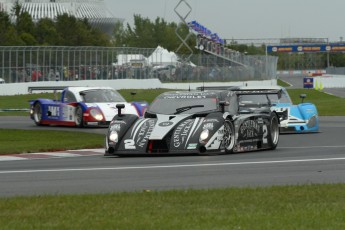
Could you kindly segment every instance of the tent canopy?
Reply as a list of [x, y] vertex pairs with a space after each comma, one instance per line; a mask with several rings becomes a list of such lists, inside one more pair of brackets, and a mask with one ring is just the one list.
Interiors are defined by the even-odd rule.
[[148, 57], [149, 63], [154, 66], [159, 65], [167, 65], [171, 64], [172, 65], [176, 65], [178, 61], [178, 57], [177, 56], [174, 52], [170, 52], [166, 49], [165, 49], [160, 46], [158, 46], [154, 52]]

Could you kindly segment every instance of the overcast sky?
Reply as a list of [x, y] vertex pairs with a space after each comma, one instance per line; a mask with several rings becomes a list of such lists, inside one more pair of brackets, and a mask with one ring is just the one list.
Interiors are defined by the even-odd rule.
[[[191, 21], [195, 20], [221, 37], [225, 39], [249, 39], [272, 38], [300, 37], [307, 38], [328, 38], [332, 41], [339, 41], [341, 36], [345, 38], [345, 0], [241, 0], [186, 0], [193, 9], [186, 21]], [[163, 18], [168, 22], [179, 22], [179, 17], [175, 14], [174, 9], [181, 0], [105, 0], [109, 10], [114, 16], [125, 19], [129, 24], [133, 25], [133, 15], [138, 14], [145, 18], [153, 20], [158, 17]], [[186, 9], [182, 3], [180, 9], [182, 13]]]

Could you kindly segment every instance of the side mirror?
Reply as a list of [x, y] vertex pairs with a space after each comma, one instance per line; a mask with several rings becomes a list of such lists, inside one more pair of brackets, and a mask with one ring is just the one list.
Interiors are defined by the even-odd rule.
[[225, 111], [225, 106], [228, 106], [229, 104], [229, 102], [225, 101], [220, 101], [219, 104], [221, 107], [223, 114]]
[[125, 109], [125, 105], [123, 104], [117, 104], [116, 107], [118, 110], [118, 116], [122, 116], [121, 111], [124, 107]]
[[134, 92], [130, 92], [131, 96], [131, 100], [133, 101], [134, 100], [134, 96], [138, 93]]
[[307, 95], [305, 94], [301, 94], [300, 97], [302, 99], [302, 103], [303, 103], [305, 98], [306, 98]]

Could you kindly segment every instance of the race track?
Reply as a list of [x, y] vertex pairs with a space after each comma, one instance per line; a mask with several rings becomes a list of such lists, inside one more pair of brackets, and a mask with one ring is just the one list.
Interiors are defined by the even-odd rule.
[[[345, 144], [343, 135], [345, 128], [345, 117], [320, 117], [320, 133], [306, 134], [281, 135], [277, 150], [271, 151], [265, 151], [215, 156], [180, 156], [158, 157], [132, 157], [128, 158], [106, 157], [102, 155], [67, 158], [33, 160], [11, 161], [0, 162], [0, 196], [60, 194], [104, 193], [109, 192], [177, 189], [200, 188], [212, 188], [283, 185], [292, 184], [331, 183], [345, 183]], [[45, 129], [54, 129], [70, 131], [80, 130], [73, 128], [51, 127], [37, 127], [27, 118], [14, 117], [10, 118], [0, 117], [0, 124], [2, 128]], [[81, 131], [103, 133], [107, 129], [84, 129]]]

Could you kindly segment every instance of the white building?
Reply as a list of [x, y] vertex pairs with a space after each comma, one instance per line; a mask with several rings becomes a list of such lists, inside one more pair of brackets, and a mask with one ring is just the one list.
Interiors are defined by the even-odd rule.
[[38, 21], [42, 18], [46, 18], [55, 19], [59, 15], [66, 13], [74, 16], [81, 19], [87, 18], [90, 24], [96, 27], [109, 34], [111, 34], [113, 30], [115, 23], [119, 21], [123, 21], [123, 19], [115, 18], [112, 14], [106, 7], [104, 0], [0, 0], [0, 10], [8, 12], [10, 14], [13, 7], [16, 1], [20, 4], [23, 10], [28, 12], [32, 17], [34, 21]]

